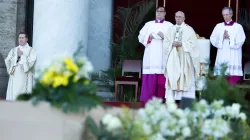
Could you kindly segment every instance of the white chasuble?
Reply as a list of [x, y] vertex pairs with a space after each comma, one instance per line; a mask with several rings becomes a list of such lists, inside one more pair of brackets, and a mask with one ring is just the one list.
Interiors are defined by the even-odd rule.
[[[26, 93], [30, 93], [32, 92], [33, 80], [33, 76], [32, 69], [34, 65], [36, 60], [36, 56], [35, 52], [32, 47], [31, 47], [27, 44], [24, 46], [19, 46], [12, 49], [11, 50], [5, 60], [5, 62], [8, 74], [9, 74], [9, 79], [7, 91], [6, 100], [16, 100], [16, 99], [19, 94]], [[18, 56], [18, 47], [23, 53], [22, 55], [19, 59]]]
[[[162, 20], [164, 21], [160, 22], [162, 21], [156, 22], [158, 21], [153, 21], [147, 22], [144, 26], [140, 31], [138, 38], [140, 43], [142, 43], [145, 47], [143, 61], [143, 74], [163, 74], [164, 70], [164, 65], [163, 46], [163, 39], [159, 36], [157, 34], [160, 30], [164, 35], [164, 32], [168, 32], [169, 30], [173, 25], [172, 23]], [[150, 40], [149, 38], [150, 34], [152, 34], [154, 38], [155, 39]]]
[[[237, 23], [232, 23], [231, 25], [227, 25], [227, 24], [223, 22], [216, 25], [211, 35], [210, 40], [213, 46], [217, 47], [217, 53], [215, 65], [215, 75], [220, 75], [221, 65], [222, 64], [227, 64], [226, 76], [227, 75], [236, 76], [241, 76], [243, 75], [242, 68], [242, 46], [246, 38], [245, 35], [244, 31], [241, 25]], [[230, 37], [230, 39], [224, 39], [224, 31], [227, 30]]]
[[[199, 64], [199, 49], [196, 44], [197, 39], [194, 31], [193, 28], [184, 23], [181, 25], [176, 25], [172, 28], [170, 32], [166, 32], [164, 36], [166, 36], [164, 39], [164, 46], [165, 60], [166, 64], [164, 74], [166, 78], [166, 97], [168, 100], [170, 93], [176, 100], [180, 100], [182, 96], [185, 96], [185, 94], [192, 94], [187, 96], [194, 98], [195, 94], [195, 78], [199, 76], [200, 67]], [[182, 46], [178, 47], [174, 47], [172, 46], [174, 41], [182, 42]]]

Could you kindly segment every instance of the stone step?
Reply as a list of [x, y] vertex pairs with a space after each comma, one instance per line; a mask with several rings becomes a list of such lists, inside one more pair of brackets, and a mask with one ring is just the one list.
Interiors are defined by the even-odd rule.
[[98, 91], [96, 95], [100, 97], [105, 101], [114, 101], [115, 99], [112, 92], [102, 92]]

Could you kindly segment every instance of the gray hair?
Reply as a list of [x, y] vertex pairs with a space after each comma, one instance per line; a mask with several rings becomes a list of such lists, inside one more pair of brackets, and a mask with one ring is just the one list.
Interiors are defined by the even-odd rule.
[[182, 11], [178, 11], [174, 14], [178, 13], [182, 13], [185, 19], [185, 13]]
[[233, 15], [233, 11], [231, 7], [225, 7], [222, 9], [222, 13], [224, 10], [229, 10], [229, 12], [232, 16]]

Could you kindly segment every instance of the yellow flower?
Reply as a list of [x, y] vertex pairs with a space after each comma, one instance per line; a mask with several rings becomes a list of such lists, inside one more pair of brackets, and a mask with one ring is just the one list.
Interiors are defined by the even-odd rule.
[[130, 110], [129, 110], [128, 106], [127, 106], [123, 104], [120, 106], [124, 109], [125, 113], [129, 113]]
[[53, 75], [54, 77], [54, 72], [49, 71], [45, 73], [40, 81], [42, 84], [46, 85], [50, 85], [52, 83]]
[[68, 76], [56, 75], [58, 76], [55, 76], [53, 80], [54, 81], [53, 84], [54, 89], [55, 88], [62, 85], [65, 86], [69, 85], [68, 84]]
[[76, 64], [75, 64], [71, 58], [66, 58], [64, 61], [64, 62], [66, 65], [67, 69], [68, 69], [76, 73], [80, 70], [79, 69]]

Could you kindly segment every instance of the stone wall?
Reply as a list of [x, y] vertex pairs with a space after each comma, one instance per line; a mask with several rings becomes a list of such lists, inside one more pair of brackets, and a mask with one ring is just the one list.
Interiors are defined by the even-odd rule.
[[16, 40], [18, 32], [23, 31], [25, 28], [25, 10], [26, 0], [0, 0], [0, 14], [1, 12], [0, 19], [0, 69], [0, 98], [4, 96], [5, 96], [7, 86], [8, 78], [4, 61], [4, 58], [6, 58], [8, 53], [11, 49], [12, 48], [16, 46]]

